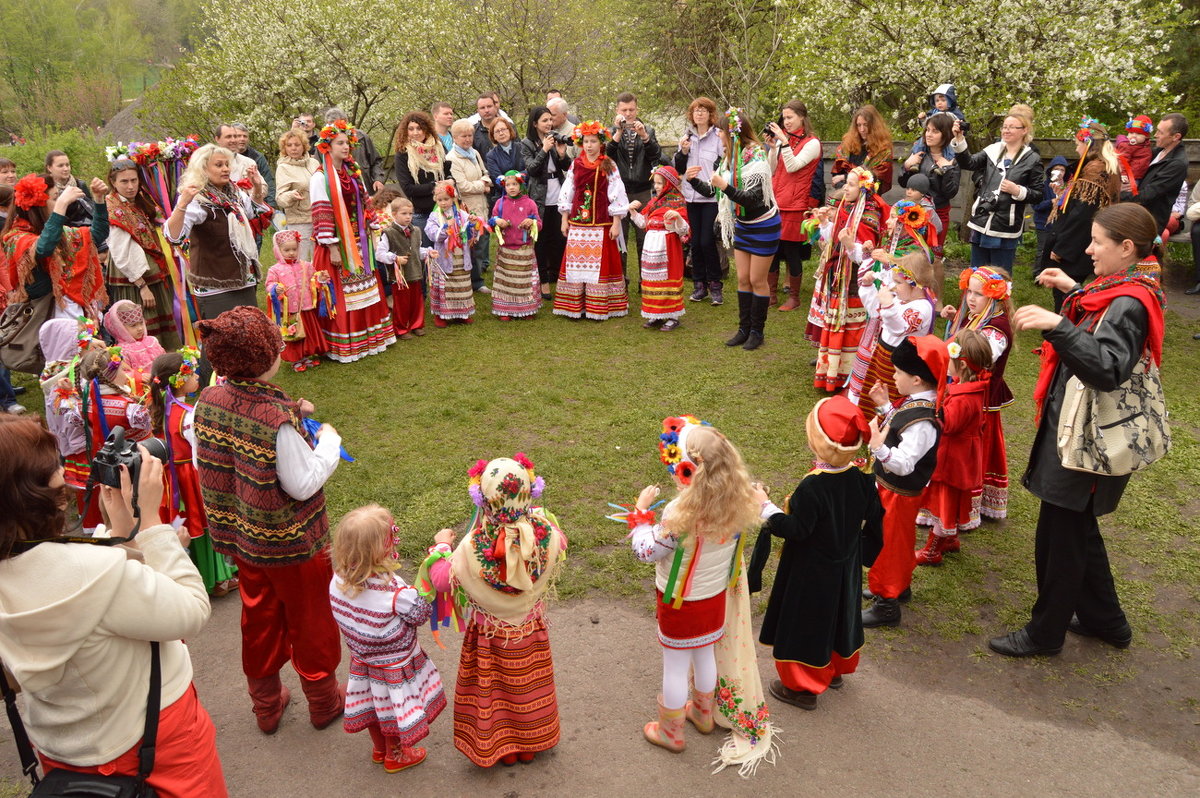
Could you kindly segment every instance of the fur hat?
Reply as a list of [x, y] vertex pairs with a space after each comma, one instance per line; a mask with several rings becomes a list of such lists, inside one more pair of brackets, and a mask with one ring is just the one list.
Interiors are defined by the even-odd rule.
[[259, 308], [250, 306], [240, 306], [224, 312], [214, 319], [202, 320], [197, 324], [204, 347], [204, 353], [218, 375], [237, 379], [254, 378], [270, 370], [283, 350], [284, 344], [279, 330]]
[[842, 394], [820, 399], [807, 416], [805, 426], [809, 447], [820, 460], [839, 468], [846, 465], [854, 459], [864, 441], [869, 438], [870, 429], [860, 409]]
[[935, 386], [940, 404], [944, 393], [948, 367], [949, 356], [946, 342], [932, 334], [923, 336], [909, 336], [896, 347], [892, 354], [892, 360], [895, 368], [917, 377], [929, 384]]

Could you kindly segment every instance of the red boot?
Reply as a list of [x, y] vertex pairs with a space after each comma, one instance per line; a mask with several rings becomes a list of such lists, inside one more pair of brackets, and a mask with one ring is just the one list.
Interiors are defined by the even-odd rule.
[[924, 547], [916, 552], [916, 560], [918, 565], [926, 565], [935, 566], [942, 564], [943, 554], [948, 550], [952, 540], [956, 545], [957, 541], [956, 536], [938, 536], [931, 531]]
[[248, 686], [258, 726], [263, 733], [270, 735], [277, 731], [284, 711], [290, 700], [290, 693], [281, 683], [280, 676], [277, 674], [270, 677], [255, 679], [248, 679]]
[[308, 702], [311, 722], [315, 729], [324, 729], [344, 714], [345, 689], [339, 685], [336, 675], [331, 675], [314, 681], [301, 678], [301, 684]]
[[389, 751], [383, 762], [384, 770], [388, 773], [394, 773], [418, 765], [425, 760], [427, 753], [423, 747], [403, 747], [395, 744]]

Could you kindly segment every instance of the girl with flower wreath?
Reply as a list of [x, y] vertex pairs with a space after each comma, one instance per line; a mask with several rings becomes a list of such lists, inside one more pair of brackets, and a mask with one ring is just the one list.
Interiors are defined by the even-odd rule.
[[680, 325], [679, 319], [684, 315], [683, 292], [684, 262], [683, 243], [687, 240], [690, 228], [685, 215], [687, 207], [680, 189], [680, 177], [673, 166], [657, 166], [651, 174], [655, 194], [643, 210], [638, 200], [630, 204], [630, 216], [634, 224], [646, 231], [642, 249], [641, 270], [642, 315], [646, 320], [642, 327], [670, 332]]
[[200, 353], [196, 348], [185, 347], [175, 352], [166, 353], [154, 359], [150, 372], [149, 409], [156, 433], [164, 437], [168, 455], [166, 472], [168, 488], [165, 498], [168, 504], [169, 520], [181, 519], [191, 539], [188, 551], [199, 572], [209, 595], [222, 596], [237, 588], [237, 569], [226, 557], [215, 552], [212, 545], [198, 477], [193, 459], [194, 433], [194, 405], [188, 402], [188, 397], [200, 391], [199, 369]]
[[436, 327], [445, 328], [450, 320], [464, 324], [472, 324], [475, 307], [472, 285], [474, 247], [483, 228], [483, 221], [459, 206], [456, 186], [449, 181], [439, 185], [434, 191], [435, 209], [428, 219], [424, 233], [433, 246], [429, 270], [430, 292], [430, 307]]
[[[543, 226], [537, 205], [528, 195], [526, 186], [527, 176], [513, 169], [498, 177], [503, 195], [493, 204], [490, 223], [500, 237], [492, 289], [492, 312], [503, 320], [533, 318], [542, 305], [535, 253], [536, 244]], [[494, 127], [508, 127], [512, 124], [499, 119]], [[488, 153], [504, 152], [499, 146]]]
[[860, 265], [864, 265], [880, 240], [883, 223], [888, 219], [888, 208], [879, 197], [875, 177], [868, 169], [856, 166], [849, 170], [841, 198], [835, 207], [824, 207], [816, 212], [823, 247], [807, 321], [806, 338], [818, 348], [814, 386], [831, 393], [844, 388], [853, 370], [853, 363], [867, 323], [867, 313], [857, 291], [851, 287], [857, 283]]
[[553, 667], [545, 614], [545, 598], [565, 557], [567, 540], [552, 513], [532, 503], [543, 493], [544, 481], [535, 474], [532, 462], [521, 452], [512, 457], [478, 461], [469, 471], [469, 491], [476, 509], [462, 541], [455, 547], [452, 529], [440, 529], [415, 582], [422, 595], [434, 602], [434, 624], [446, 625], [455, 617], [461, 630], [465, 627], [455, 691], [454, 738], [456, 748], [479, 767], [527, 763], [559, 743], [560, 731]]
[[770, 301], [767, 275], [779, 247], [781, 223], [772, 185], [772, 178], [766, 152], [759, 140], [753, 124], [742, 108], [730, 107], [725, 113], [727, 129], [721, 132], [725, 155], [721, 168], [715, 171], [707, 183], [699, 179], [701, 166], [690, 166], [685, 174], [691, 187], [704, 197], [719, 196], [717, 221], [725, 246], [734, 250], [738, 287], [739, 324], [737, 332], [725, 342], [726, 346], [739, 346], [748, 351], [762, 346]]
[[[991, 347], [992, 364], [984, 415], [983, 450], [984, 467], [983, 490], [977, 512], [984, 517], [1001, 520], [1006, 517], [1009, 481], [1006, 446], [1000, 410], [1012, 403], [1014, 397], [1003, 377], [1013, 341], [1011, 292], [1012, 284], [1007, 274], [990, 266], [964, 269], [960, 274], [959, 284], [962, 294], [961, 307], [943, 306], [940, 316], [950, 320], [946, 335], [951, 338], [961, 329], [973, 329], [981, 332]], [[931, 525], [933, 520], [929, 513], [922, 512], [917, 520], [920, 525]]]
[[7, 284], [11, 286], [8, 302], [47, 302], [44, 318], [35, 320], [38, 324], [48, 318], [75, 319], [81, 316], [99, 318], [108, 300], [98, 250], [106, 244], [109, 228], [107, 209], [103, 202], [108, 192], [108, 185], [98, 179], [93, 180], [91, 189], [98, 202], [88, 228], [67, 226], [66, 214], [83, 193], [78, 187], [70, 185], [60, 190], [49, 176], [29, 174], [16, 183], [11, 209], [0, 232], [0, 267], [7, 270]]
[[80, 372], [83, 383], [83, 403], [85, 419], [90, 431], [89, 457], [101, 448], [112, 429], [118, 426], [125, 427], [125, 440], [134, 443], [146, 440], [153, 435], [153, 424], [149, 410], [141, 398], [134, 393], [133, 373], [126, 362], [119, 347], [113, 346], [99, 351], [90, 351], [84, 356], [80, 365]]
[[628, 211], [626, 191], [615, 164], [605, 153], [603, 145], [611, 139], [611, 132], [597, 121], [589, 121], [576, 126], [572, 140], [582, 150], [567, 173], [559, 197], [558, 208], [561, 215], [561, 228], [566, 244], [555, 292], [553, 313], [575, 319], [587, 318], [599, 321], [628, 314], [628, 302], [621, 249], [623, 242], [621, 223]]
[[[750, 619], [749, 595], [742, 553], [746, 534], [758, 525], [760, 508], [740, 453], [721, 432], [690, 415], [665, 418], [658, 443], [660, 454], [680, 493], [664, 508], [660, 523], [651, 508], [660, 492], [653, 484], [642, 490], [633, 509], [625, 514], [634, 553], [640, 561], [655, 563], [657, 629], [663, 660], [662, 692], [658, 700], [658, 720], [647, 723], [642, 732], [650, 743], [676, 753], [685, 750], [684, 727], [688, 721], [702, 734], [711, 734], [716, 722], [732, 731], [713, 764], [738, 767], [741, 775], [751, 775], [763, 759], [773, 762], [775, 742], [759, 676]], [[692, 675], [691, 697], [688, 701], [690, 671]]]
[[334, 306], [330, 308], [323, 325], [329, 358], [338, 362], [349, 363], [382, 352], [396, 340], [390, 312], [380, 284], [374, 272], [372, 213], [361, 171], [351, 155], [351, 148], [359, 141], [359, 133], [344, 120], [337, 120], [321, 128], [316, 146], [322, 160], [321, 168], [310, 178], [309, 191], [316, 244], [313, 265], [315, 271], [326, 275], [332, 288]]
[[934, 472], [921, 497], [921, 515], [933, 520], [926, 543], [916, 554], [917, 565], [940, 566], [944, 554], [960, 551], [959, 533], [976, 528], [980, 524], [979, 509], [983, 483], [982, 437], [984, 426], [984, 412], [992, 363], [990, 343], [978, 330], [960, 329], [948, 345], [950, 369], [945, 398], [938, 412], [941, 432]]

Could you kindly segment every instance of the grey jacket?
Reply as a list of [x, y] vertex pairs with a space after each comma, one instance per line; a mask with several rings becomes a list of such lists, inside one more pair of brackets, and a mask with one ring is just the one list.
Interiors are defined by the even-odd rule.
[[1077, 326], [1065, 318], [1057, 327], [1043, 333], [1044, 339], [1053, 344], [1059, 356], [1059, 363], [1048, 392], [1023, 481], [1024, 486], [1043, 501], [1078, 512], [1084, 511], [1091, 500], [1096, 517], [1115, 511], [1130, 476], [1101, 476], [1062, 468], [1057, 449], [1057, 429], [1064, 402], [1067, 379], [1074, 375], [1090, 387], [1104, 391], [1114, 390], [1128, 379], [1144, 350], [1148, 331], [1148, 315], [1142, 303], [1131, 297], [1118, 297], [1112, 301], [1101, 323], [1091, 330], [1100, 314], [1088, 314]]

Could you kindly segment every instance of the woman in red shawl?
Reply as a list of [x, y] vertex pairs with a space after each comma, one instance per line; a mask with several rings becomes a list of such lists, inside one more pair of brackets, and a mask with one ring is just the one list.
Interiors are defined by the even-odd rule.
[[819, 348], [814, 379], [815, 387], [830, 392], [838, 391], [847, 384], [867, 321], [867, 313], [857, 292], [858, 266], [872, 252], [881, 235], [881, 229], [887, 217], [887, 208], [876, 193], [877, 185], [871, 172], [863, 167], [853, 167], [847, 177], [843, 196], [836, 208], [826, 207], [817, 212], [824, 244], [821, 264], [817, 271], [812, 302], [809, 309], [806, 337]]
[[390, 312], [374, 270], [373, 238], [367, 192], [359, 168], [351, 155], [351, 148], [358, 140], [358, 132], [343, 120], [337, 120], [321, 129], [317, 147], [323, 166], [311, 177], [309, 190], [316, 243], [313, 260], [314, 271], [328, 273], [333, 290], [334, 304], [323, 318], [329, 358], [341, 362], [352, 362], [383, 351], [396, 341]]
[[1097, 279], [1082, 288], [1057, 267], [1041, 271], [1037, 282], [1068, 294], [1060, 315], [1035, 304], [1022, 307], [1014, 313], [1013, 328], [1043, 331], [1042, 365], [1034, 395], [1040, 419], [1023, 484], [1042, 501], [1034, 540], [1038, 593], [1028, 625], [989, 642], [991, 649], [1007, 656], [1057, 655], [1068, 631], [1100, 639], [1117, 648], [1128, 648], [1133, 634], [1120, 604], [1096, 518], [1115, 510], [1129, 478], [1069, 470], [1061, 465], [1056, 436], [1070, 376], [1096, 390], [1112, 392], [1128, 380], [1139, 362], [1147, 358], [1160, 365], [1164, 330], [1162, 287], [1139, 270], [1137, 264], [1154, 250], [1158, 230], [1152, 215], [1137, 204], [1123, 203], [1102, 208], [1093, 218], [1089, 250]]

